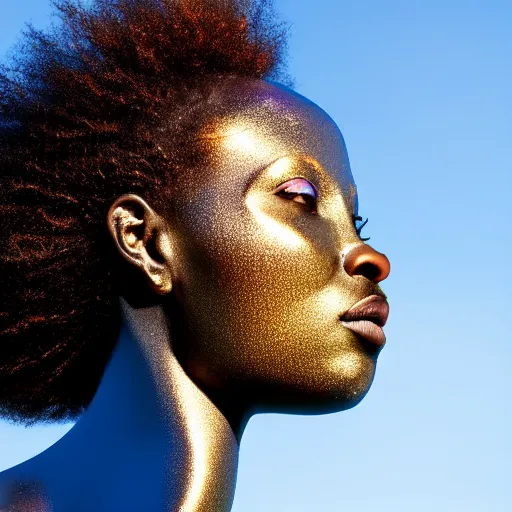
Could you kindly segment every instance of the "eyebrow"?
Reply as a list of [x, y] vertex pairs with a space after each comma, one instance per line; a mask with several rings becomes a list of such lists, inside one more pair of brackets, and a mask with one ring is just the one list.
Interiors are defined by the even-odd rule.
[[284, 156], [277, 159], [266, 168], [266, 171], [270, 173], [272, 177], [277, 178], [283, 176], [288, 172], [290, 168], [289, 164], [293, 161], [291, 156]]
[[[285, 155], [275, 160], [263, 170], [269, 171], [274, 178], [287, 177], [291, 168], [297, 169], [298, 173], [305, 175], [304, 177], [311, 181], [313, 185], [317, 190], [319, 192], [322, 187], [320, 186], [322, 179], [326, 180], [333, 179], [329, 174], [325, 172], [321, 165], [314, 159], [305, 155]], [[301, 169], [308, 172], [300, 172]]]
[[286, 157], [284, 155], [273, 160], [269, 163], [264, 164], [256, 168], [250, 172], [246, 180], [244, 188], [244, 195], [248, 191], [253, 182], [263, 173], [279, 161]]

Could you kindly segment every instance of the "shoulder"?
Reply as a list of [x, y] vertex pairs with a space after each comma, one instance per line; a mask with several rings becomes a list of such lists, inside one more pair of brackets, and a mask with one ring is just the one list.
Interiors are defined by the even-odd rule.
[[49, 499], [42, 483], [36, 480], [27, 479], [22, 475], [22, 471], [15, 467], [0, 473], [0, 512], [50, 512], [53, 510]]

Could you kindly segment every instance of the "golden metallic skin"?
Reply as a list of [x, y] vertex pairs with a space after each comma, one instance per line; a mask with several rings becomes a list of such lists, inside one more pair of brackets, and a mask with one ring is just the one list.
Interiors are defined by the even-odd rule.
[[[361, 241], [354, 225], [356, 192], [342, 135], [328, 115], [313, 103], [286, 88], [262, 80], [226, 79], [212, 99], [211, 119], [202, 127], [199, 139], [207, 158], [201, 169], [187, 169], [174, 185], [169, 203], [163, 212], [136, 195], [121, 196], [112, 204], [107, 224], [121, 255], [140, 272], [149, 288], [161, 295], [161, 304], [142, 308], [122, 298], [123, 331], [94, 400], [80, 421], [62, 440], [41, 455], [0, 475], [0, 507], [11, 488], [12, 504], [25, 511], [35, 501], [49, 504], [47, 510], [126, 510], [204, 512], [230, 511], [234, 493], [239, 442], [246, 422], [253, 413], [263, 411], [320, 413], [346, 409], [361, 401], [371, 385], [380, 346], [356, 334], [339, 320], [353, 305], [372, 295], [383, 295], [377, 284], [389, 275], [389, 260]], [[314, 207], [301, 197], [276, 193], [285, 182], [301, 178], [312, 183], [318, 195]], [[38, 491], [22, 495], [15, 490], [24, 486]]]
[[[180, 298], [179, 331], [173, 339], [179, 359], [187, 372], [206, 393], [222, 391], [224, 399], [253, 411], [280, 410], [303, 412], [327, 412], [354, 406], [367, 392], [374, 374], [376, 353], [340, 323], [339, 317], [354, 304], [368, 295], [380, 292], [375, 282], [361, 275], [350, 275], [343, 267], [343, 256], [355, 248], [362, 248], [369, 260], [377, 259], [376, 266], [384, 267], [380, 280], [390, 271], [387, 259], [362, 244], [354, 226], [355, 188], [343, 139], [335, 123], [319, 107], [287, 89], [261, 81], [237, 81], [224, 89], [219, 99], [224, 109], [203, 131], [202, 137], [211, 156], [208, 167], [199, 176], [194, 172], [180, 180], [173, 207], [174, 216], [168, 220], [173, 246], [173, 257], [169, 259]], [[317, 213], [311, 213], [304, 205], [275, 195], [274, 190], [282, 183], [297, 177], [306, 178], [318, 191]]]

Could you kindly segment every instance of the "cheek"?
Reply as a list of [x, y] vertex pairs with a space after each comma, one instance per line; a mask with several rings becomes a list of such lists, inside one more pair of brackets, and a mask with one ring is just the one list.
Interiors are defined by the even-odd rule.
[[[339, 325], [337, 316], [341, 311], [346, 293], [336, 276], [339, 271], [338, 245], [335, 232], [323, 219], [311, 218], [306, 222], [290, 208], [290, 218], [280, 223], [241, 214], [224, 217], [225, 213], [195, 216], [196, 224], [183, 231], [179, 253], [184, 323], [188, 369], [203, 381], [213, 384], [215, 380], [255, 378], [266, 381], [275, 380], [291, 385], [317, 382], [314, 389], [338, 387], [340, 376], [359, 378], [363, 365], [355, 348], [353, 335]], [[352, 352], [348, 358], [342, 354]]]
[[265, 295], [284, 294], [291, 300], [296, 300], [314, 293], [325, 286], [339, 269], [339, 252], [341, 244], [337, 230], [320, 216], [305, 215], [299, 205], [290, 203], [276, 205], [277, 198], [257, 195], [251, 196], [237, 208], [226, 204], [226, 197], [210, 191], [194, 199], [192, 209], [183, 212], [180, 229], [182, 245], [183, 277], [204, 291], [210, 289], [219, 294], [228, 294], [234, 297], [258, 294], [263, 302]]
[[338, 262], [335, 239], [315, 240], [304, 235], [304, 231], [293, 230], [277, 223], [273, 224], [269, 221], [264, 228], [255, 222], [248, 222], [241, 226], [234, 225], [230, 235], [221, 240], [217, 240], [209, 262], [214, 284], [224, 293], [231, 294], [234, 299], [251, 296], [255, 296], [262, 304], [266, 301], [273, 302], [277, 299], [287, 302], [296, 302], [316, 293], [329, 283], [337, 269]]
[[258, 361], [287, 360], [291, 365], [298, 364], [287, 357], [287, 352], [294, 358], [308, 358], [313, 355], [308, 347], [313, 347], [319, 359], [329, 358], [332, 345], [339, 351], [340, 326], [337, 319], [343, 304], [343, 294], [338, 283], [330, 284], [336, 271], [336, 251], [303, 243], [300, 247], [289, 247], [276, 237], [261, 236], [255, 225], [250, 229], [239, 229], [235, 237], [211, 238], [199, 249], [189, 237], [183, 256], [187, 264], [183, 284], [182, 298], [188, 331], [187, 342], [197, 360], [202, 358], [215, 365], [244, 365], [250, 360], [250, 367], [258, 367]]

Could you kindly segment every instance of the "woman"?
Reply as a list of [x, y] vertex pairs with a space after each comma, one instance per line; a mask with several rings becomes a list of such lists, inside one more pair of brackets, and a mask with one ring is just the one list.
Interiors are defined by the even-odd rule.
[[250, 415], [264, 411], [319, 413], [343, 410], [358, 404], [370, 387], [388, 313], [387, 303], [378, 285], [389, 273], [389, 260], [363, 242], [356, 192], [341, 133], [326, 113], [305, 98], [269, 79], [283, 80], [281, 68], [285, 31], [262, 2], [249, 8], [237, 1], [179, 0], [95, 0], [89, 8], [64, 0], [58, 5], [63, 23], [50, 34], [28, 32], [16, 62], [2, 77], [1, 193], [2, 237], [6, 246], [1, 255], [3, 288], [0, 335], [0, 413], [13, 420], [29, 422], [81, 417], [74, 428], [59, 442], [35, 458], [0, 474], [0, 504], [11, 510], [146, 510], [229, 511], [234, 493], [239, 442]]

